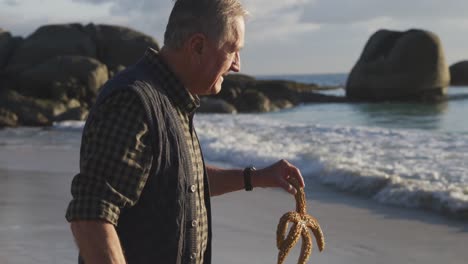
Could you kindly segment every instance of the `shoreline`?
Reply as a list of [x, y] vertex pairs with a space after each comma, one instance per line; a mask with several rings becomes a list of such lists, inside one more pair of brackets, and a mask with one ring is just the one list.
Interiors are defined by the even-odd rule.
[[[464, 263], [468, 257], [468, 223], [451, 219], [415, 209], [399, 208], [381, 204], [355, 195], [339, 192], [321, 184], [308, 180], [306, 184], [307, 192], [307, 212], [318, 219], [325, 235], [326, 249], [320, 254], [315, 243], [309, 263], [353, 263], [366, 264], [415, 263], [419, 264], [454, 263]], [[76, 263], [77, 251], [67, 222], [64, 217], [66, 206], [70, 198], [70, 182], [76, 171], [77, 166], [78, 150], [74, 148], [57, 150], [40, 148], [26, 152], [9, 150], [0, 152], [0, 209], [2, 213], [0, 219], [0, 263], [12, 264], [45, 263], [69, 264]], [[276, 263], [277, 252], [276, 245], [276, 228], [280, 217], [288, 211], [294, 210], [295, 202], [292, 196], [281, 190], [256, 188], [253, 192], [241, 191], [212, 198], [213, 230], [213, 263], [235, 264], [240, 263]], [[300, 241], [288, 256], [285, 263], [297, 263], [300, 246]]]

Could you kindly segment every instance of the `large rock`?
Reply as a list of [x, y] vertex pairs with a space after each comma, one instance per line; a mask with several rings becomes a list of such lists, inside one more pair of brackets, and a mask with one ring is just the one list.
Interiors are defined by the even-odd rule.
[[2, 107], [0, 107], [0, 128], [5, 127], [14, 127], [18, 125], [18, 118], [16, 114], [10, 110]]
[[108, 71], [106, 65], [102, 64], [98, 61], [92, 58], [77, 56], [60, 56], [48, 60], [41, 64], [25, 71], [20, 76], [19, 87], [19, 91], [23, 94], [30, 96], [57, 100], [73, 98], [88, 102], [92, 101], [95, 97], [99, 89], [108, 79]]
[[159, 45], [153, 38], [149, 36], [129, 28], [118, 26], [90, 24], [86, 26], [86, 32], [93, 38], [97, 45], [97, 58], [109, 67], [109, 69], [113, 71], [120, 66], [128, 66], [137, 62], [139, 58], [141, 58], [148, 47], [151, 47], [156, 50], [159, 50]]
[[63, 25], [52, 25], [42, 26], [31, 35], [24, 40], [20, 46], [16, 48], [7, 67], [7, 71], [11, 74], [21, 72], [36, 65], [40, 64], [54, 57], [68, 55], [75, 55], [96, 58], [97, 53], [96, 49], [96, 45], [90, 36], [86, 32], [81, 24], [65, 24]]
[[451, 84], [451, 85], [458, 86], [468, 86], [468, 61], [460, 61], [450, 66]]
[[291, 81], [277, 80], [258, 80], [255, 85], [255, 89], [261, 92], [267, 96], [271, 100], [288, 100], [294, 104], [301, 103], [303, 93], [310, 93], [318, 89], [318, 85], [308, 84], [304, 84]]
[[249, 90], [244, 91], [237, 101], [236, 106], [239, 112], [267, 112], [271, 111], [275, 109], [271, 102], [269, 98], [259, 91], [251, 89], [247, 89]]
[[221, 99], [212, 98], [208, 97], [202, 97], [200, 106], [197, 111], [197, 112], [202, 113], [228, 113], [232, 114], [237, 112], [236, 108], [232, 105]]
[[6, 89], [0, 91], [0, 107], [4, 108], [13, 113], [18, 117], [18, 125], [37, 126], [47, 126], [51, 124], [54, 117], [61, 114], [67, 110], [67, 106], [60, 102], [49, 100], [38, 99], [24, 96], [15, 91]]
[[0, 127], [13, 127], [18, 125], [35, 126], [47, 126], [51, 125], [53, 121], [74, 120], [85, 120], [88, 115], [87, 107], [80, 104], [80, 102], [74, 99], [70, 100], [65, 103], [57, 101], [33, 98], [22, 95], [16, 91], [8, 89], [0, 90]]
[[16, 46], [21, 42], [22, 38], [20, 37], [14, 37], [8, 32], [1, 29], [0, 30], [0, 72], [6, 66], [14, 50], [15, 46]]
[[82, 107], [74, 107], [76, 108], [72, 108], [63, 113], [59, 115], [54, 118], [54, 121], [59, 122], [63, 121], [72, 120], [85, 121], [89, 114], [89, 112], [86, 108]]
[[409, 100], [432, 99], [444, 96], [450, 81], [450, 77], [440, 40], [435, 34], [427, 31], [414, 29], [404, 32], [381, 30], [372, 35], [367, 43], [361, 56], [349, 75], [346, 87], [346, 96], [351, 99], [375, 101], [390, 100]]

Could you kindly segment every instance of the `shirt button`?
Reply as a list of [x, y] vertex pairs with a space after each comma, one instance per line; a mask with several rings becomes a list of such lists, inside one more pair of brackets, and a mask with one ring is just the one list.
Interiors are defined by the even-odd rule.
[[196, 227], [198, 223], [198, 221], [196, 220], [192, 220], [191, 225], [193, 226], [191, 227]]
[[193, 185], [191, 185], [190, 188], [190, 192], [193, 193], [196, 191], [197, 187], [195, 184]]
[[197, 256], [197, 254], [195, 253], [191, 253], [190, 258], [191, 260], [195, 260]]

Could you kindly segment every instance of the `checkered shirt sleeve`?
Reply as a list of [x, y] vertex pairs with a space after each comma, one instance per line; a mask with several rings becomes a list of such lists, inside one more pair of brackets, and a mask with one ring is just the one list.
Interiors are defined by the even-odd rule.
[[71, 190], [73, 198], [68, 207], [66, 217], [67, 221], [80, 220], [104, 220], [116, 225], [122, 208], [133, 206], [138, 200], [148, 177], [152, 160], [152, 153], [148, 127], [146, 122], [145, 111], [136, 94], [130, 91], [121, 91], [110, 97], [97, 108], [93, 117], [83, 133], [80, 161], [80, 173], [73, 178]]

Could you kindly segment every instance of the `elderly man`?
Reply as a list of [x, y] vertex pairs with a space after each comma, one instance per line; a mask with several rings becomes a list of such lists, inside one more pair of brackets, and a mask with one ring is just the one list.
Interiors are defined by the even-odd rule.
[[244, 44], [244, 20], [247, 13], [237, 0], [177, 0], [171, 13], [164, 37], [164, 47], [159, 52], [149, 49], [138, 63], [130, 67], [105, 84], [98, 97], [84, 128], [80, 158], [80, 173], [74, 177], [72, 184], [73, 199], [69, 204], [66, 216], [78, 245], [80, 252], [79, 262], [88, 264], [123, 263], [137, 264], [156, 263], [211, 263], [211, 228], [210, 197], [243, 189], [249, 191], [256, 187], [281, 187], [291, 193], [296, 191], [286, 180], [291, 177], [297, 178], [303, 187], [304, 182], [298, 169], [283, 159], [264, 169], [256, 170], [252, 167], [236, 170], [228, 170], [205, 165], [193, 123], [193, 115], [199, 103], [198, 95], [216, 94], [220, 91], [223, 78], [231, 71], [236, 72], [240, 70], [240, 50]]

